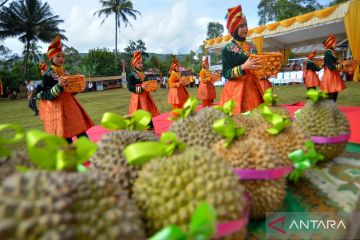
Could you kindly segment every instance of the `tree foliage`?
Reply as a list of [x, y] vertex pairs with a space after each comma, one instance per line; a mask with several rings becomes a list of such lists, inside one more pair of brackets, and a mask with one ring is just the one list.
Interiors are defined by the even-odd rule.
[[221, 23], [217, 22], [210, 22], [208, 23], [207, 32], [207, 39], [210, 39], [222, 36], [224, 31], [224, 27]]
[[279, 21], [310, 12], [324, 7], [316, 1], [318, 0], [261, 0], [258, 6], [259, 25], [263, 25], [271, 21]]
[[109, 64], [109, 63], [113, 63], [115, 58], [113, 53], [107, 49], [105, 48], [98, 48], [96, 49], [91, 49], [87, 55], [83, 60], [83, 64], [86, 66], [92, 67], [93, 66], [97, 66], [92, 70], [95, 72], [95, 76], [107, 76], [120, 75], [121, 72], [120, 65]]
[[39, 0], [17, 0], [10, 3], [9, 6], [3, 6], [0, 11], [0, 39], [3, 39], [13, 37], [18, 37], [19, 40], [26, 45], [26, 53], [24, 57], [24, 73], [26, 74], [31, 41], [36, 41], [51, 42], [57, 34], [61, 35], [63, 39], [67, 38], [61, 33], [65, 32], [57, 26], [64, 21], [57, 15], [53, 14], [47, 2], [43, 3]]
[[133, 8], [133, 3], [129, 0], [99, 0], [102, 5], [102, 9], [99, 10], [94, 13], [95, 16], [96, 14], [99, 18], [103, 16], [102, 24], [104, 23], [105, 19], [111, 15], [115, 15], [115, 65], [117, 65], [117, 54], [118, 56], [117, 49], [117, 39], [118, 29], [120, 29], [122, 22], [126, 28], [129, 24], [132, 28], [132, 26], [129, 20], [129, 16], [135, 20], [137, 19], [137, 14], [141, 15], [141, 13]]

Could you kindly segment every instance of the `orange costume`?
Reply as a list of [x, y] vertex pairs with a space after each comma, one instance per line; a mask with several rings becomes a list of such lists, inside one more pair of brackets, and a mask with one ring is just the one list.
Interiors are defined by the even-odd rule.
[[267, 89], [272, 88], [272, 84], [271, 83], [267, 78], [262, 78], [264, 79], [260, 79], [259, 81], [263, 92], [265, 92]]
[[[40, 112], [40, 117], [44, 122], [44, 128], [45, 132], [69, 139], [72, 137], [82, 135], [87, 136], [85, 132], [94, 125], [88, 114], [85, 111], [80, 104], [75, 98], [72, 93], [64, 92], [62, 87], [58, 83], [58, 79], [66, 74], [62, 66], [57, 66], [53, 64], [48, 70], [44, 64], [41, 67], [43, 77], [42, 86], [42, 91], [40, 94], [41, 99], [39, 104]], [[62, 46], [59, 35], [53, 41], [48, 48], [47, 55], [50, 61], [55, 55], [62, 51]]]
[[242, 70], [241, 65], [245, 63], [251, 53], [256, 53], [256, 47], [238, 36], [237, 31], [239, 26], [246, 23], [246, 19], [242, 12], [241, 5], [228, 9], [228, 13], [227, 28], [234, 39], [223, 48], [222, 53], [223, 75], [228, 80], [223, 89], [220, 101], [220, 105], [222, 105], [226, 102], [232, 99], [234, 100], [236, 104], [233, 113], [238, 114], [242, 112], [246, 112], [260, 105], [263, 101], [262, 96], [264, 93], [263, 89], [258, 78], [248, 70]]
[[133, 56], [132, 65], [134, 69], [130, 74], [127, 79], [128, 84], [128, 88], [131, 93], [129, 109], [128, 113], [131, 114], [136, 111], [140, 109], [144, 110], [151, 113], [152, 117], [156, 117], [160, 114], [152, 97], [149, 92], [143, 89], [142, 84], [145, 80], [145, 76], [142, 71], [137, 69], [136, 67], [138, 63], [142, 63], [142, 57], [140, 51], [135, 51]]
[[328, 39], [324, 42], [324, 46], [327, 50], [324, 57], [324, 69], [325, 69], [323, 77], [320, 85], [321, 89], [329, 94], [329, 98], [335, 101], [335, 103], [337, 98], [338, 92], [339, 92], [343, 91], [346, 87], [346, 86], [343, 80], [341, 79], [339, 71], [343, 68], [342, 64], [338, 63], [338, 60], [334, 53], [333, 47], [336, 43], [336, 39], [333, 35], [329, 35]]
[[320, 86], [320, 81], [318, 76], [316, 73], [316, 71], [320, 71], [320, 69], [313, 61], [313, 60], [316, 55], [316, 50], [314, 50], [307, 55], [308, 60], [306, 64], [306, 68], [304, 71], [305, 85], [307, 88], [308, 89], [312, 89], [310, 88], [316, 89], [317, 86]]
[[216, 92], [212, 77], [208, 69], [209, 64], [208, 59], [206, 56], [202, 64], [202, 69], [199, 74], [201, 80], [198, 91], [198, 99], [202, 99], [202, 105], [203, 107], [212, 106], [213, 101], [216, 97]]
[[181, 73], [177, 71], [177, 68], [181, 66], [176, 58], [172, 61], [171, 67], [169, 72], [170, 76], [168, 80], [169, 88], [168, 103], [172, 104], [172, 109], [182, 108], [184, 104], [187, 100], [189, 98], [189, 94], [186, 89], [184, 84], [183, 84], [181, 79], [182, 79]]

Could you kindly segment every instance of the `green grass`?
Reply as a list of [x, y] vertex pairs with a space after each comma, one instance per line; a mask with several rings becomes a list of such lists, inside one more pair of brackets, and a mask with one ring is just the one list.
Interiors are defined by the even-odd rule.
[[[126, 89], [115, 89], [113, 90], [100, 91], [78, 94], [76, 97], [97, 125], [99, 124], [102, 114], [109, 111], [121, 114], [126, 114], [128, 110], [130, 92]], [[22, 125], [26, 130], [33, 129], [43, 129], [43, 124], [39, 117], [34, 117], [32, 111], [27, 106], [27, 99], [14, 100], [0, 99], [0, 124], [9, 123], [16, 123]], [[274, 91], [279, 97], [280, 103], [285, 103], [289, 104], [299, 101], [306, 101], [304, 85], [291, 85], [289, 86], [274, 86]], [[339, 94], [338, 101], [338, 105], [347, 106], [360, 106], [360, 83], [351, 82], [347, 83], [348, 88]], [[163, 113], [171, 110], [171, 106], [167, 102], [168, 89], [160, 89], [159, 91], [152, 93], [154, 99], [160, 112]], [[189, 88], [188, 90], [191, 96], [197, 97], [197, 89], [193, 88]], [[12, 149], [20, 149], [24, 147], [24, 143], [9, 146]], [[214, 101], [218, 101], [220, 97], [222, 88], [217, 87], [217, 99]], [[11, 132], [3, 131], [5, 132], [0, 132], [0, 135], [9, 136]]]

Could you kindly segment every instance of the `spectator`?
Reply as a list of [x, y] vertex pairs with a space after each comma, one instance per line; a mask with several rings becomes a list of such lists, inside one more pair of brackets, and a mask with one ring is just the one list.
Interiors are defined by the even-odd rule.
[[28, 107], [34, 111], [34, 116], [38, 116], [39, 114], [39, 112], [36, 103], [36, 92], [35, 90], [36, 88], [33, 83], [29, 80], [25, 80], [26, 88], [27, 86], [27, 91]]

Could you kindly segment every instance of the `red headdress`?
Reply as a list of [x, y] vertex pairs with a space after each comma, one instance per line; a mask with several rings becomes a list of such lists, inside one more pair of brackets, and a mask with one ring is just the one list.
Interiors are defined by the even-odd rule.
[[227, 24], [226, 26], [230, 34], [233, 35], [240, 24], [246, 22], [246, 18], [243, 14], [241, 5], [238, 5], [238, 6], [228, 9], [227, 18]]
[[327, 39], [323, 44], [323, 46], [327, 49], [331, 48], [334, 43], [336, 43], [336, 39], [334, 35], [330, 34]]
[[47, 71], [48, 67], [45, 62], [41, 62], [43, 63], [39, 64], [40, 69], [41, 73], [41, 75], [45, 75], [43, 74]]
[[133, 56], [132, 62], [132, 66], [134, 67], [140, 62], [142, 62], [142, 58], [141, 51], [134, 51]]
[[180, 65], [177, 58], [174, 58], [170, 67], [169, 73], [170, 71], [170, 74], [173, 70], [174, 71], [177, 66], [181, 66]]
[[209, 64], [208, 57], [206, 56], [203, 61], [202, 64], [202, 68], [205, 68], [205, 66], [209, 66]]
[[58, 53], [62, 51], [62, 46], [60, 38], [60, 36], [56, 36], [52, 42], [49, 46], [47, 51], [47, 55], [50, 61], [57, 53]]
[[318, 51], [315, 50], [311, 51], [311, 52], [307, 54], [307, 58], [310, 60], [311, 60], [316, 56], [317, 52]]

